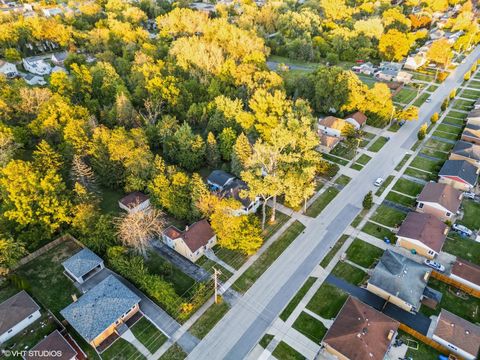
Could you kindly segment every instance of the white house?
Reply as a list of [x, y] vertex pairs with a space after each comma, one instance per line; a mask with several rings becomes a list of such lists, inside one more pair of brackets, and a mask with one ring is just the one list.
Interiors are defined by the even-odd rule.
[[84, 248], [68, 259], [62, 263], [66, 274], [68, 276], [73, 280], [81, 284], [93, 276], [104, 268], [104, 263], [102, 259], [93, 252], [87, 248]]
[[319, 120], [318, 125], [318, 130], [324, 134], [331, 136], [337, 137], [341, 137], [341, 134], [344, 127], [349, 123], [343, 119], [338, 118], [333, 116], [328, 116], [324, 118]]
[[53, 17], [59, 15], [61, 15], [63, 12], [63, 10], [59, 8], [46, 8], [42, 9], [42, 12], [45, 17]]
[[377, 68], [371, 63], [369, 62], [359, 65], [355, 66], [352, 67], [352, 69], [355, 73], [359, 73], [367, 75], [373, 75]]
[[119, 200], [119, 207], [124, 210], [130, 213], [135, 212], [141, 211], [146, 209], [150, 207], [150, 202], [149, 198], [146, 194], [136, 191], [131, 193]]
[[68, 55], [68, 53], [67, 51], [64, 51], [60, 52], [53, 53], [51, 57], [52, 63], [58, 66], [63, 66], [66, 59]]
[[427, 59], [424, 52], [420, 52], [414, 55], [408, 56], [405, 62], [404, 67], [405, 69], [416, 70], [427, 63]]
[[0, 304], [0, 344], [4, 343], [13, 337], [41, 317], [40, 308], [38, 304], [24, 291], [21, 291]]
[[4, 76], [9, 79], [17, 77], [19, 74], [15, 64], [1, 60], [0, 61], [0, 74], [6, 75]]
[[42, 59], [28, 58], [24, 58], [22, 61], [24, 67], [26, 71], [30, 72], [30, 73], [42, 76], [50, 74], [51, 70], [51, 66], [43, 60]]
[[358, 130], [365, 125], [367, 120], [367, 116], [363, 113], [359, 111], [356, 111], [356, 112], [349, 115], [344, 120], [354, 126], [356, 130]]

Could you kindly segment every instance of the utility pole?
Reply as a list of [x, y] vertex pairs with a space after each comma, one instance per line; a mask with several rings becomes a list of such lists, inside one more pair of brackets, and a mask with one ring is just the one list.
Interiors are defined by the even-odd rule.
[[214, 273], [212, 276], [213, 276], [214, 282], [214, 289], [215, 291], [214, 296], [214, 300], [215, 304], [218, 304], [218, 277], [221, 273], [222, 272], [213, 267]]

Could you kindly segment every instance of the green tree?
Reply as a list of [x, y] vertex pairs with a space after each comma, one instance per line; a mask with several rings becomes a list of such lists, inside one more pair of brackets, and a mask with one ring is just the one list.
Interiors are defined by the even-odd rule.
[[207, 136], [206, 149], [206, 160], [210, 167], [215, 168], [217, 167], [220, 161], [220, 155], [216, 139], [212, 132], [209, 132]]
[[245, 170], [247, 165], [248, 160], [252, 153], [252, 147], [247, 137], [244, 133], [241, 133], [236, 140], [232, 153], [231, 168], [232, 173], [236, 175], [236, 176], [240, 176], [241, 172]]
[[9, 270], [17, 263], [26, 252], [26, 251], [22, 243], [13, 239], [4, 236], [0, 236], [0, 276], [4, 276], [8, 274]]
[[423, 123], [419, 130], [417, 134], [417, 138], [420, 140], [422, 140], [426, 137], [427, 129], [427, 124], [425, 123], [424, 125]]
[[195, 135], [190, 127], [187, 123], [183, 123], [173, 135], [167, 139], [166, 152], [167, 157], [187, 170], [192, 171], [202, 166], [204, 161], [206, 147], [204, 142], [200, 135]]
[[231, 161], [232, 152], [236, 141], [237, 135], [233, 129], [229, 127], [222, 129], [222, 132], [218, 135], [219, 145], [219, 150], [223, 160], [227, 161]]
[[13, 157], [16, 151], [16, 150], [21, 146], [15, 142], [14, 134], [12, 129], [0, 122], [0, 168], [4, 167]]
[[365, 196], [362, 203], [363, 208], [368, 210], [369, 208], [370, 210], [373, 204], [373, 196], [372, 191], [369, 191]]

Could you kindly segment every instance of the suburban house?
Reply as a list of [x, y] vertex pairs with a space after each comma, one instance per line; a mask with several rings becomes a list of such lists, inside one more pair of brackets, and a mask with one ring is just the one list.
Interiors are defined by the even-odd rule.
[[451, 270], [450, 278], [451, 278], [465, 285], [474, 290], [480, 291], [480, 266], [477, 265], [465, 260], [457, 258], [453, 264]]
[[356, 74], [357, 73], [368, 75], [373, 75], [377, 69], [371, 62], [368, 62], [358, 65], [352, 67], [352, 72], [353, 70]]
[[[23, 358], [26, 360], [38, 360], [42, 358], [50, 359], [54, 358], [60, 360], [77, 360], [78, 353], [66, 339], [62, 336], [58, 330], [56, 330], [50, 334], [26, 352], [26, 354]], [[58, 356], [52, 357], [45, 356], [41, 357], [35, 354], [37, 353], [51, 353], [54, 352]]]
[[429, 34], [429, 38], [432, 40], [437, 40], [444, 37], [445, 35], [445, 31], [442, 30], [437, 28], [435, 28], [431, 30]]
[[51, 60], [54, 65], [56, 65], [62, 67], [64, 66], [64, 63], [68, 55], [68, 53], [67, 51], [63, 51], [61, 52], [57, 52], [53, 54], [52, 53]]
[[340, 138], [335, 136], [330, 136], [325, 134], [321, 132], [317, 132], [317, 134], [319, 138], [319, 143], [318, 150], [320, 151], [327, 152], [327, 153], [334, 149], [336, 145], [340, 142]]
[[383, 359], [390, 347], [400, 324], [386, 315], [365, 304], [353, 297], [349, 297], [338, 314], [322, 341], [326, 351], [333, 355], [339, 359], [355, 359], [360, 360]]
[[207, 178], [207, 182], [211, 189], [215, 191], [221, 191], [229, 184], [235, 179], [235, 176], [226, 172], [222, 170], [213, 170]]
[[51, 70], [51, 66], [43, 60], [39, 59], [29, 58], [24, 58], [22, 61], [25, 70], [33, 74], [42, 76], [50, 74]]
[[442, 308], [440, 315], [438, 317], [432, 337], [435, 341], [451, 350], [451, 351], [465, 359], [470, 360], [476, 359], [480, 349], [480, 327]]
[[0, 74], [3, 74], [7, 79], [11, 79], [17, 77], [19, 74], [15, 64], [1, 60], [0, 61]]
[[41, 86], [46, 85], [46, 82], [42, 76], [39, 76], [31, 74], [26, 74], [26, 73], [21, 75], [24, 80], [28, 85], [33, 86], [39, 85]]
[[145, 194], [138, 191], [136, 191], [131, 193], [120, 199], [118, 203], [120, 208], [130, 213], [141, 211], [147, 209], [150, 205], [150, 201], [149, 197]]
[[407, 311], [418, 311], [424, 297], [424, 293], [427, 287], [427, 283], [432, 270], [426, 266], [390, 250], [386, 250], [378, 263], [374, 269], [372, 275], [368, 281], [366, 289], [371, 292]]
[[440, 183], [430, 182], [426, 184], [417, 198], [417, 203], [416, 212], [431, 214], [443, 221], [454, 221], [457, 213], [459, 210], [463, 196], [462, 192], [449, 185]]
[[426, 53], [424, 52], [419, 52], [416, 54], [408, 56], [403, 67], [406, 69], [411, 70], [416, 70], [426, 64], [427, 60]]
[[195, 263], [205, 252], [205, 250], [210, 249], [215, 245], [217, 240], [214, 232], [207, 220], [203, 219], [189, 226], [188, 225], [184, 231], [182, 231], [172, 225], [165, 229], [162, 235], [162, 240], [171, 248], [186, 258]]
[[468, 114], [466, 119], [467, 123], [480, 124], [480, 109], [474, 108]]
[[473, 143], [477, 145], [480, 145], [480, 124], [467, 123], [463, 131], [461, 138], [464, 141]]
[[117, 328], [121, 327], [127, 320], [139, 311], [139, 304], [141, 299], [133, 292], [119, 281], [114, 275], [110, 275], [74, 302], [60, 312], [67, 322], [92, 346], [96, 348], [105, 340], [111, 336], [118, 336]]
[[48, 17], [52, 17], [57, 16], [63, 14], [63, 10], [59, 8], [43, 8], [42, 11], [43, 15], [48, 18]]
[[261, 205], [261, 201], [260, 197], [256, 197], [253, 199], [242, 195], [242, 191], [248, 190], [248, 187], [246, 183], [239, 179], [235, 178], [234, 180], [229, 183], [224, 187], [223, 191], [219, 192], [220, 197], [225, 198], [233, 198], [240, 203], [240, 208], [234, 211], [234, 215], [240, 216], [241, 215], [245, 215], [255, 213], [260, 205]]
[[72, 280], [81, 284], [93, 276], [104, 268], [104, 263], [102, 259], [93, 252], [87, 248], [84, 248], [68, 259], [62, 263], [66, 275], [72, 279]]
[[382, 62], [380, 65], [379, 70], [375, 73], [375, 77], [381, 80], [388, 81], [393, 81], [405, 83], [409, 83], [412, 79], [413, 75], [404, 71], [401, 71], [402, 67], [402, 63], [388, 62]]
[[349, 123], [354, 126], [356, 130], [358, 130], [365, 125], [367, 120], [367, 116], [363, 113], [359, 111], [357, 111], [345, 117], [345, 121]]
[[476, 186], [478, 177], [478, 173], [479, 169], [475, 166], [464, 160], [447, 160], [442, 167], [439, 173], [439, 177], [438, 182], [450, 185], [459, 190], [464, 191], [470, 191]]
[[431, 259], [438, 255], [442, 248], [448, 232], [449, 227], [434, 215], [425, 213], [410, 212], [400, 227], [399, 231], [397, 233], [397, 246], [400, 246], [425, 257]]
[[332, 116], [328, 116], [322, 119], [319, 119], [318, 124], [318, 129], [320, 132], [329, 136], [337, 137], [341, 138], [342, 131], [348, 123], [346, 120], [342, 119]]
[[9, 298], [0, 304], [0, 344], [4, 343], [33, 323], [41, 317], [40, 308], [38, 304], [23, 290]]
[[476, 145], [466, 141], [458, 140], [455, 145], [451, 152], [449, 159], [452, 160], [465, 160], [476, 166], [478, 168], [480, 168], [480, 145]]

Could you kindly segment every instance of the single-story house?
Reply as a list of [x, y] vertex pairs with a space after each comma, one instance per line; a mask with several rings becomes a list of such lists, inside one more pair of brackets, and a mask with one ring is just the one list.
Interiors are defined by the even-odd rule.
[[480, 291], [480, 266], [459, 258], [457, 258], [453, 264], [451, 270], [450, 278], [451, 278], [475, 290]]
[[[78, 353], [66, 339], [62, 336], [58, 330], [56, 330], [43, 339], [33, 347], [23, 356], [24, 360], [41, 360], [39, 359], [51, 360], [55, 359], [62, 360], [76, 360]], [[36, 354], [44, 354], [46, 353], [55, 353], [56, 356], [39, 356]]]
[[84, 248], [62, 263], [66, 274], [73, 280], [81, 284], [93, 276], [104, 268], [104, 263], [102, 258], [101, 258], [88, 248]]
[[463, 196], [462, 192], [449, 185], [440, 183], [430, 182], [426, 184], [417, 198], [417, 203], [416, 212], [431, 214], [443, 221], [454, 221], [457, 213], [459, 210]]
[[449, 159], [452, 160], [465, 160], [476, 166], [478, 168], [480, 168], [480, 145], [476, 145], [465, 141], [459, 140], [455, 145], [451, 152]]
[[61, 52], [57, 52], [53, 54], [52, 55], [51, 57], [52, 63], [58, 66], [63, 67], [64, 65], [64, 63], [68, 55], [68, 53], [67, 51], [63, 51]]
[[207, 220], [203, 219], [189, 226], [188, 225], [184, 231], [182, 231], [172, 225], [165, 229], [162, 235], [162, 240], [171, 248], [186, 258], [195, 263], [205, 252], [205, 250], [210, 249], [216, 244], [217, 240], [216, 235]]
[[480, 327], [444, 309], [442, 309], [436, 323], [432, 338], [440, 344], [446, 347], [456, 354], [465, 359], [470, 360], [476, 359], [480, 349]]
[[105, 279], [60, 312], [65, 319], [89, 344], [95, 348], [99, 346], [102, 342], [110, 336], [116, 333], [118, 327], [139, 311], [140, 298], [112, 274]]
[[27, 84], [31, 86], [35, 86], [39, 85], [41, 86], [46, 85], [46, 82], [42, 76], [39, 76], [31, 74], [21, 74], [22, 77]]
[[418, 311], [422, 301], [427, 284], [429, 278], [432, 270], [426, 266], [390, 250], [386, 250], [373, 271], [371, 276], [367, 283], [366, 289], [386, 300], [407, 311]]
[[360, 360], [383, 359], [390, 347], [400, 324], [386, 315], [365, 304], [353, 297], [349, 297], [338, 314], [322, 341], [326, 351], [333, 355], [339, 359], [355, 359]]
[[34, 322], [41, 317], [40, 306], [28, 295], [26, 291], [21, 291], [0, 304], [0, 344], [4, 343], [19, 333]]
[[12, 63], [1, 60], [0, 61], [0, 74], [3, 74], [7, 79], [11, 79], [17, 77], [19, 74], [16, 65]]
[[190, 3], [189, 7], [192, 9], [210, 14], [211, 13], [215, 13], [216, 11], [215, 5], [207, 3], [199, 2], [192, 2], [194, 3]]
[[141, 211], [150, 207], [150, 201], [149, 196], [139, 191], [135, 191], [127, 195], [119, 200], [119, 207], [124, 210], [130, 213], [135, 212]]
[[368, 62], [358, 65], [352, 67], [352, 72], [353, 70], [356, 74], [357, 73], [368, 75], [373, 75], [374, 73], [377, 69], [371, 62]]
[[440, 252], [442, 248], [449, 230], [449, 227], [434, 215], [426, 213], [410, 212], [405, 219], [397, 233], [397, 246], [399, 246], [415, 252], [427, 258], [432, 259]]
[[402, 68], [402, 64], [393, 62], [381, 62], [377, 72], [375, 73], [375, 77], [376, 77], [382, 80], [388, 81], [392, 81], [397, 77], [398, 73]]
[[406, 69], [412, 70], [416, 70], [426, 64], [427, 60], [426, 54], [424, 52], [420, 52], [418, 53], [407, 57], [407, 58], [403, 67]]
[[480, 109], [473, 108], [468, 114], [466, 119], [467, 123], [478, 124], [480, 124]]
[[405, 71], [399, 71], [394, 81], [408, 84], [409, 83], [412, 81], [413, 76], [414, 75]]
[[207, 182], [211, 189], [212, 189], [216, 191], [221, 191], [229, 184], [235, 179], [235, 176], [226, 172], [222, 170], [213, 170], [207, 178]]
[[64, 67], [58, 66], [57, 65], [53, 67], [51, 72], [52, 74], [58, 72], [62, 72], [66, 74], [68, 74], [68, 72]]
[[367, 116], [363, 113], [359, 111], [357, 111], [345, 117], [345, 121], [346, 121], [355, 127], [355, 129], [359, 129], [365, 125], [367, 120]]
[[28, 58], [24, 58], [22, 61], [24, 68], [29, 72], [33, 74], [42, 76], [50, 74], [51, 70], [51, 66], [43, 60], [42, 59]]
[[463, 131], [461, 138], [464, 141], [473, 143], [477, 145], [480, 145], [480, 124], [467, 123]]
[[218, 194], [223, 198], [233, 198], [241, 204], [240, 208], [235, 210], [234, 214], [239, 216], [248, 214], [255, 213], [261, 204], [261, 200], [259, 196], [252, 199], [248, 197], [242, 196], [242, 192], [249, 189], [246, 183], [239, 179], [235, 179], [223, 188], [225, 189]]
[[447, 160], [442, 167], [439, 173], [439, 182], [442, 183], [448, 184], [459, 190], [464, 191], [470, 191], [476, 186], [478, 177], [478, 173], [479, 169], [475, 166], [464, 160]]
[[334, 149], [336, 145], [340, 142], [341, 138], [334, 136], [330, 136], [323, 133], [319, 131], [317, 134], [318, 134], [319, 139], [319, 143], [318, 150], [323, 151], [328, 153], [329, 152]]
[[318, 130], [324, 134], [335, 137], [342, 138], [342, 132], [345, 126], [349, 123], [343, 119], [338, 118], [333, 116], [328, 116], [322, 119], [319, 119], [318, 124]]

